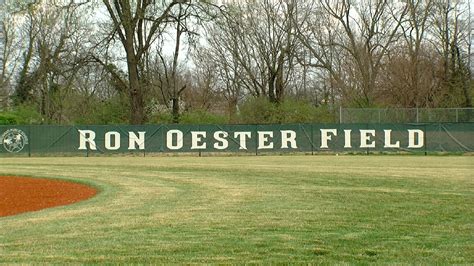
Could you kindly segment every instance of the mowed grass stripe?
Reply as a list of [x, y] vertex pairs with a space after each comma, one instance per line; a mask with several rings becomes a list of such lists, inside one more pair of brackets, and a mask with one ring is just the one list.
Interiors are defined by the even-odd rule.
[[474, 212], [472, 206], [474, 202], [474, 157], [351, 156], [264, 156], [260, 157], [219, 157], [89, 158], [0, 158], [0, 174], [36, 176], [76, 180], [98, 186], [102, 192], [96, 198], [74, 205], [0, 219], [0, 263], [25, 263], [32, 262], [59, 263], [76, 262], [80, 263], [125, 262], [147, 263], [172, 262], [192, 263], [285, 262], [307, 262], [450, 263], [474, 263]]

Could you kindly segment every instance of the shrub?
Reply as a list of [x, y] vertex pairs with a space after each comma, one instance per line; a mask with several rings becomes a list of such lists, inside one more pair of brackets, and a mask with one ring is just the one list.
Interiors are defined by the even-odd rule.
[[13, 112], [17, 120], [17, 124], [41, 124], [43, 120], [42, 115], [37, 111], [35, 107], [26, 105], [19, 105], [21, 106], [17, 106]]
[[26, 124], [24, 125], [31, 124], [40, 124], [42, 121], [42, 117], [33, 107], [25, 105], [15, 107], [14, 111], [4, 112], [0, 113], [0, 125], [13, 125]]
[[17, 124], [17, 121], [15, 116], [9, 113], [0, 113], [0, 125], [13, 125]]
[[247, 100], [240, 106], [240, 110], [239, 119], [241, 123], [259, 124], [268, 123], [275, 123], [275, 113], [277, 112], [277, 108], [275, 104], [270, 103], [267, 99], [262, 97], [256, 98], [251, 98]]
[[226, 117], [221, 115], [214, 114], [204, 110], [193, 110], [195, 111], [190, 111], [186, 112], [182, 115], [180, 119], [180, 123], [185, 124], [223, 124], [228, 123], [228, 121]]
[[240, 114], [240, 122], [243, 123], [262, 124], [275, 123], [325, 123], [334, 122], [334, 115], [327, 106], [316, 107], [306, 101], [297, 100], [289, 98], [280, 104], [271, 103], [265, 98], [254, 98], [248, 100], [241, 105]]
[[[114, 124], [126, 124], [128, 121], [128, 110], [127, 103], [117, 97], [106, 101], [97, 100], [88, 102], [87, 108], [78, 109], [76, 114], [71, 114], [72, 120], [75, 124], [95, 124], [99, 125]], [[75, 108], [81, 108], [79, 106]]]
[[148, 122], [150, 124], [169, 124], [173, 123], [173, 117], [171, 113], [169, 112], [161, 112], [159, 113], [155, 113], [151, 116], [149, 117]]

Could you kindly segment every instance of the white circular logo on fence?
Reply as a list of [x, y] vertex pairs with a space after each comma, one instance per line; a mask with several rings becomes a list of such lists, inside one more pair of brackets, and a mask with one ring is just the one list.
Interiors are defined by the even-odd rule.
[[24, 148], [28, 143], [28, 138], [26, 134], [21, 130], [17, 129], [10, 129], [3, 133], [2, 138], [2, 142], [5, 149], [7, 151], [11, 153], [16, 153], [22, 151]]

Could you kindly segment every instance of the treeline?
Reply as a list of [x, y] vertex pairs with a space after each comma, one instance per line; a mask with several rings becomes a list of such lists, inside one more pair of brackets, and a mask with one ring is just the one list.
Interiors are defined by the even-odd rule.
[[449, 0], [244, 0], [240, 1], [148, 0], [119, 1], [115, 0], [90, 1], [84, 0], [39, 0], [35, 1], [9, 1], [4, 7], [4, 43], [0, 95], [0, 123], [102, 124], [185, 123], [238, 123], [331, 122], [338, 107], [472, 107], [474, 87], [470, 66], [471, 42], [469, 2]]

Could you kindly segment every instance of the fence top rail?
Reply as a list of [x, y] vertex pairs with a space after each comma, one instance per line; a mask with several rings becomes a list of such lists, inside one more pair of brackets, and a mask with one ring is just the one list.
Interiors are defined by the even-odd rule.
[[425, 123], [430, 122], [434, 123], [443, 122], [451, 122], [455, 123], [464, 122], [474, 122], [474, 108], [467, 107], [459, 108], [345, 108], [341, 107], [339, 110], [339, 123], [362, 123], [366, 122], [379, 123]]
[[247, 124], [170, 124], [166, 123], [146, 124], [139, 125], [119, 124], [112, 124], [108, 125], [102, 124], [78, 124], [64, 125], [42, 124], [28, 124], [6, 125], [0, 125], [0, 128], [4, 129], [13, 128], [35, 128], [39, 127], [50, 128], [75, 129], [102, 128], [146, 128], [148, 127], [169, 129], [170, 128], [192, 128], [199, 131], [200, 127], [204, 130], [209, 127], [214, 127], [218, 128], [227, 127], [246, 127], [250, 128], [261, 127], [309, 127], [313, 126], [316, 128], [321, 126], [325, 127], [352, 126], [358, 126], [377, 125], [410, 126], [414, 125], [419, 126], [430, 126], [444, 124], [473, 124], [474, 121], [469, 121], [465, 122], [392, 122], [345, 122], [341, 123], [337, 122], [327, 123], [322, 122], [308, 123], [269, 123]]
[[395, 110], [393, 111], [398, 110], [474, 110], [474, 107], [469, 107], [449, 108], [409, 108], [405, 107], [395, 108], [363, 108], [341, 107], [342, 110]]

